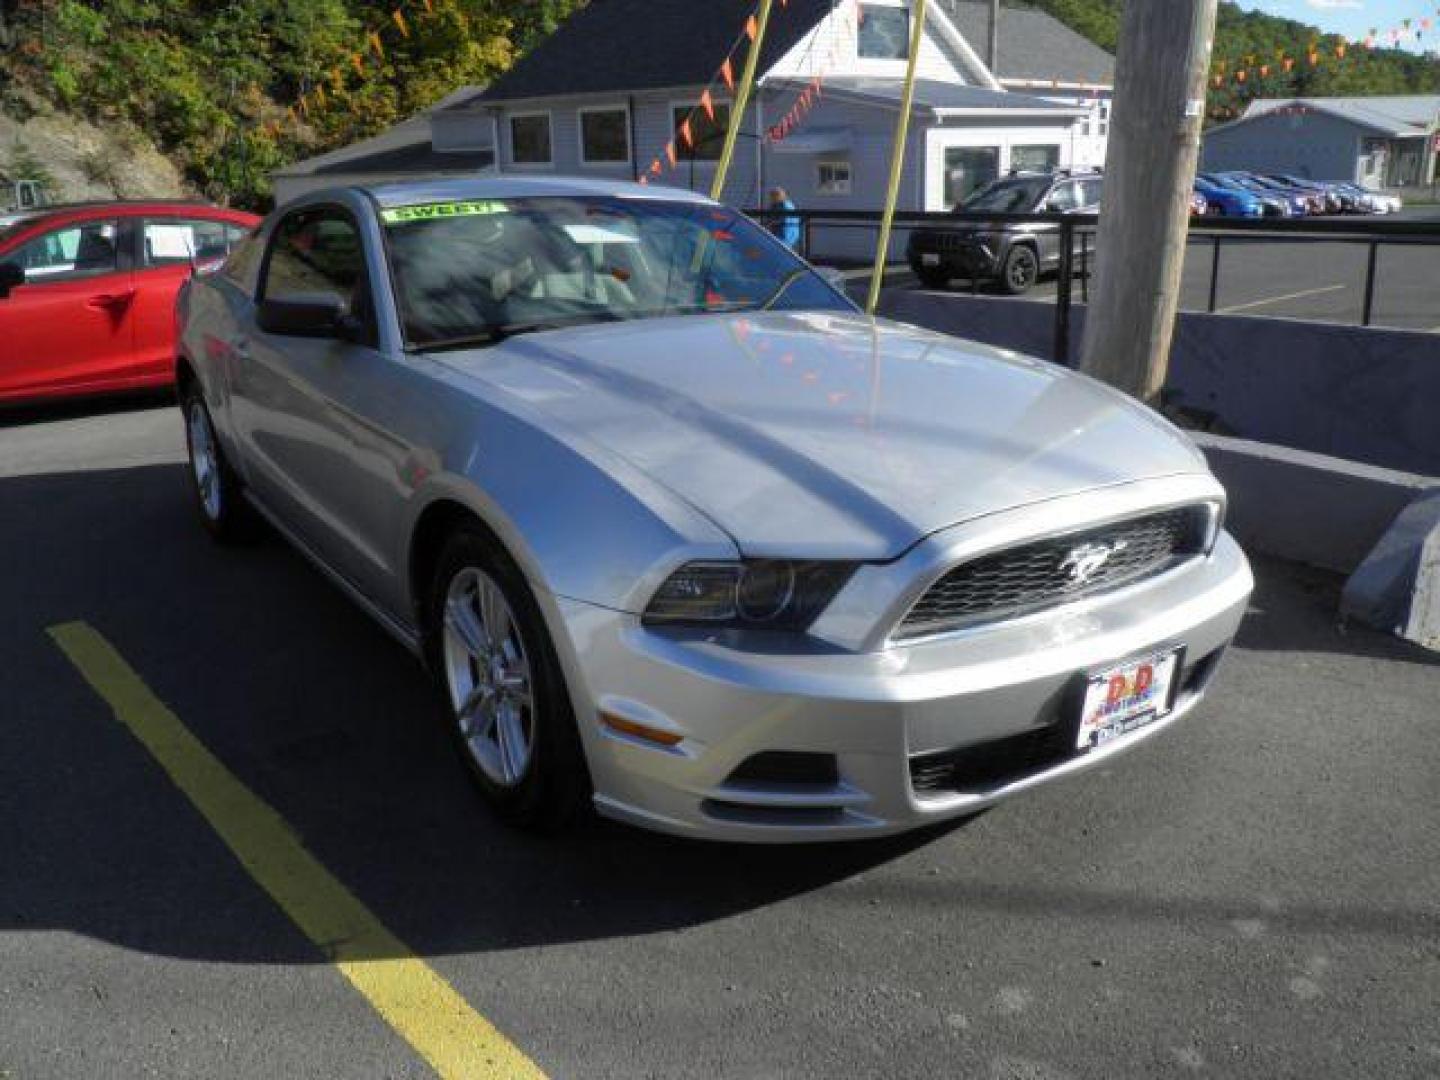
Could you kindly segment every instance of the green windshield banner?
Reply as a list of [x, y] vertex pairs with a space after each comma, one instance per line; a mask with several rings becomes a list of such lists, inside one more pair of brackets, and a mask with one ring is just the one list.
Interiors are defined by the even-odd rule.
[[503, 214], [507, 208], [504, 202], [493, 201], [460, 201], [397, 207], [381, 210], [381, 219], [387, 223], [402, 223], [453, 217]]

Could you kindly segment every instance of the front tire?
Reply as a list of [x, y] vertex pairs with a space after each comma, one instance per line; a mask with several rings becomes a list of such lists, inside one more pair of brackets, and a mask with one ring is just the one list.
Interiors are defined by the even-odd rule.
[[1027, 245], [1018, 244], [1011, 247], [1007, 253], [1001, 269], [1000, 284], [1003, 291], [1010, 295], [1020, 295], [1028, 292], [1038, 279], [1039, 271], [1039, 262], [1035, 251]]
[[453, 533], [439, 557], [426, 605], [425, 632], [427, 658], [439, 684], [450, 735], [480, 793], [502, 820], [523, 828], [547, 832], [571, 823], [589, 803], [590, 783], [563, 674], [541, 614], [519, 568], [490, 536], [469, 525]]
[[192, 378], [182, 383], [179, 397], [185, 424], [190, 484], [201, 523], [214, 538], [224, 544], [251, 539], [254, 523], [243, 497], [241, 482], [228, 463], [216, 434], [212, 418], [197, 382]]

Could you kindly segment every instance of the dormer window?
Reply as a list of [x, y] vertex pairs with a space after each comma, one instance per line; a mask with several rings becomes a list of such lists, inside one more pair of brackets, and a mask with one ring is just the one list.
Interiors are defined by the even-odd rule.
[[859, 7], [859, 16], [857, 53], [860, 59], [903, 61], [909, 58], [910, 14], [908, 8], [901, 6], [861, 3]]

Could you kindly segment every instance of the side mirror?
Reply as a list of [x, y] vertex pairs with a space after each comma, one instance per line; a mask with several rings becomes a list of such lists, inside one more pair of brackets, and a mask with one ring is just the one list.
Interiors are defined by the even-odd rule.
[[16, 263], [6, 262], [0, 264], [0, 299], [7, 298], [13, 289], [25, 283], [26, 278], [24, 269]]
[[348, 306], [339, 295], [326, 293], [304, 294], [285, 300], [262, 299], [257, 311], [257, 323], [260, 329], [267, 333], [286, 336], [356, 340], [361, 334], [360, 322], [349, 313]]

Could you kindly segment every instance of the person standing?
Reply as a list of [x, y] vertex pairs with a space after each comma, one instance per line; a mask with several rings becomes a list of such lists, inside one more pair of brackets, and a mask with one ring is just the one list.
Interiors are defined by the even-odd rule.
[[777, 187], [771, 189], [769, 196], [768, 210], [779, 212], [780, 216], [770, 219], [770, 230], [793, 250], [798, 249], [801, 238], [801, 219], [793, 213], [797, 208], [783, 187]]

